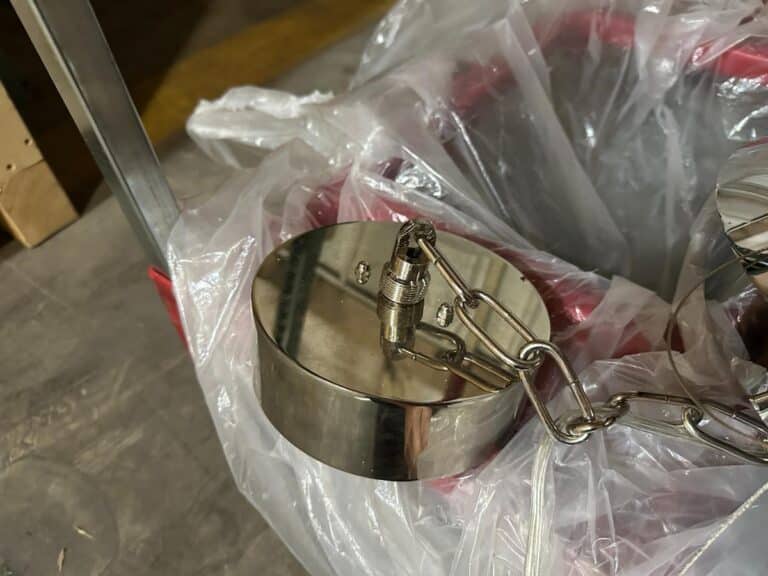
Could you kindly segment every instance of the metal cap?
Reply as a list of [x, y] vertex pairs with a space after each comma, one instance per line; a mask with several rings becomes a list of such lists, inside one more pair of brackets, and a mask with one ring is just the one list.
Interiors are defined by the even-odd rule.
[[[444, 329], [436, 319], [445, 303], [453, 301], [453, 292], [439, 274], [433, 274], [421, 302], [401, 307], [382, 297], [378, 280], [391, 260], [399, 223], [345, 223], [308, 232], [283, 244], [263, 261], [253, 284], [253, 309], [259, 336], [260, 375], [256, 388], [267, 416], [280, 433], [304, 452], [336, 468], [367, 477], [392, 480], [441, 477], [460, 473], [482, 463], [509, 438], [524, 394], [515, 376], [501, 371], [481, 371], [482, 363], [463, 362], [470, 358], [488, 359], [487, 352], [463, 324], [457, 322]], [[513, 265], [494, 253], [462, 237], [440, 232], [436, 238], [442, 250], [473, 285], [496, 294], [499, 300], [525, 322], [539, 339], [549, 339], [549, 315], [537, 291]], [[482, 328], [508, 349], [518, 350], [524, 340], [496, 315], [484, 311], [475, 318]]]

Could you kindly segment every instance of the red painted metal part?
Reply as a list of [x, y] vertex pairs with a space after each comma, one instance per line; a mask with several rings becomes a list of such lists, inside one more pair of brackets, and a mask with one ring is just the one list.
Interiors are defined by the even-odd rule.
[[185, 337], [177, 303], [173, 293], [173, 289], [171, 281], [162, 271], [151, 265], [148, 269], [148, 275], [154, 284], [172, 323], [182, 340], [186, 343]]

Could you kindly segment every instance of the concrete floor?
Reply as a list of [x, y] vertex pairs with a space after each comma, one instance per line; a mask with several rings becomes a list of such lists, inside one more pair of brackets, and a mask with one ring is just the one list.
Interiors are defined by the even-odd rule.
[[[92, 206], [79, 221], [38, 248], [24, 251], [11, 243], [0, 249], [0, 514], [0, 576], [49, 574], [94, 575], [297, 575], [305, 572], [260, 516], [236, 490], [187, 354], [146, 274], [147, 261], [115, 201], [102, 188]], [[230, 173], [203, 157], [188, 139], [180, 137], [161, 149], [161, 159], [176, 195], [185, 201], [210, 194]], [[325, 52], [276, 83], [279, 87], [296, 91], [341, 89], [354, 69], [367, 33], [363, 33]]]

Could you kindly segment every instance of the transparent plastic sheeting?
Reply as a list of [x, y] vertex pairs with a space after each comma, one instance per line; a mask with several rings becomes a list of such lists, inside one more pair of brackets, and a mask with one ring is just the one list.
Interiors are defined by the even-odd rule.
[[[768, 481], [768, 470], [746, 464], [686, 439], [617, 425], [574, 447], [553, 444], [533, 417], [491, 461], [461, 477], [429, 482], [391, 483], [355, 477], [318, 463], [283, 440], [268, 422], [257, 401], [258, 362], [250, 298], [251, 282], [261, 260], [279, 243], [309, 229], [339, 221], [431, 218], [438, 226], [477, 240], [515, 262], [541, 291], [553, 320], [553, 338], [567, 352], [596, 402], [618, 391], [639, 390], [683, 394], [667, 359], [664, 340], [671, 299], [702, 279], [726, 250], [710, 239], [721, 232], [711, 195], [717, 170], [733, 147], [768, 134], [765, 78], [747, 67], [728, 68], [723, 55], [761, 40], [768, 29], [761, 1], [546, 2], [406, 0], [397, 4], [375, 31], [350, 93], [299, 97], [256, 88], [236, 88], [214, 103], [202, 103], [187, 125], [192, 136], [215, 158], [244, 168], [208, 202], [183, 214], [172, 235], [169, 250], [173, 281], [196, 370], [236, 483], [313, 575], [715, 575], [727, 564], [723, 542], [755, 493]], [[731, 402], [765, 386], [765, 370], [752, 363], [736, 326], [758, 296], [749, 291], [734, 294], [697, 290], [680, 312], [675, 359], [691, 391]], [[556, 414], [575, 405], [552, 375], [544, 371], [536, 383], [551, 394], [550, 409]], [[739, 566], [740, 574], [764, 574], [764, 564]]]

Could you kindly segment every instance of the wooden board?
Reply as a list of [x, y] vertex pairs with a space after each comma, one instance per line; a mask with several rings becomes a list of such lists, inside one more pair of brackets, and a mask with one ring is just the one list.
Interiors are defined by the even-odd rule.
[[76, 219], [77, 215], [69, 199], [45, 161], [4, 88], [0, 84], [0, 123], [3, 127], [3, 136], [0, 140], [0, 220], [19, 242], [28, 247], [36, 245]]
[[77, 219], [77, 214], [66, 194], [62, 189], [48, 165], [43, 159], [36, 163], [21, 170], [17, 170], [0, 190], [0, 216], [4, 224], [17, 240], [27, 247], [35, 246]]
[[42, 156], [25, 124], [8, 95], [4, 87], [0, 83], [0, 124], [3, 128], [3, 136], [0, 141], [0, 184], [8, 180], [18, 170], [36, 163], [42, 160]]

